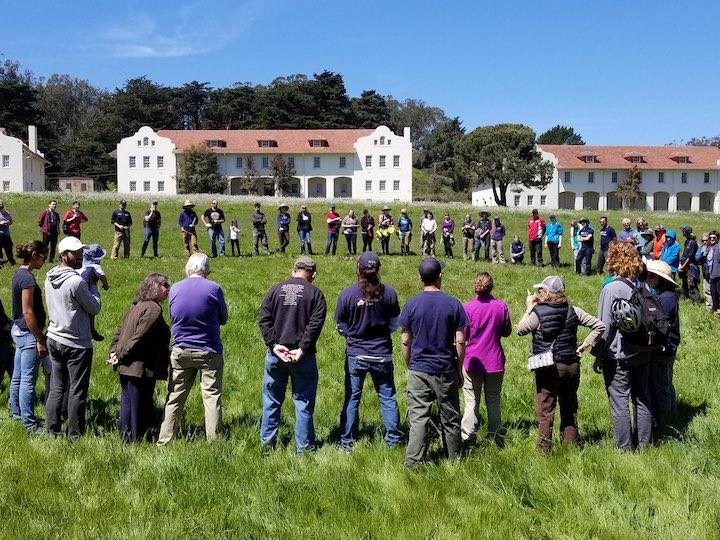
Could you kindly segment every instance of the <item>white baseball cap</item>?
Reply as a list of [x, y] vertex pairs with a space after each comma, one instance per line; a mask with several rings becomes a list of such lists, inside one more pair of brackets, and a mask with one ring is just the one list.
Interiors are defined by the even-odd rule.
[[67, 236], [60, 241], [58, 245], [58, 252], [61, 253], [68, 251], [77, 251], [82, 249], [86, 246], [79, 239], [73, 236]]

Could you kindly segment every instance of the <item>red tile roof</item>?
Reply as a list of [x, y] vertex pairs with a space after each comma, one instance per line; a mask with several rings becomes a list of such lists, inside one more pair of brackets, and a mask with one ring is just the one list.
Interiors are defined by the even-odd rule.
[[[541, 150], [554, 154], [558, 161], [557, 169], [630, 169], [636, 166], [640, 169], [652, 169], [667, 170], [678, 169], [689, 170], [696, 169], [707, 170], [720, 168], [720, 148], [711, 146], [705, 147], [683, 146], [598, 146], [573, 145], [538, 145]], [[643, 156], [643, 163], [634, 163], [627, 157], [632, 156]], [[588, 155], [596, 155], [596, 162], [586, 163], [584, 157]], [[678, 156], [688, 156], [688, 163], [677, 163]]]
[[[374, 130], [370, 129], [306, 129], [302, 130], [158, 130], [158, 135], [169, 138], [176, 146], [176, 151], [181, 153], [194, 146], [206, 146], [208, 140], [225, 140], [226, 146], [209, 148], [214, 152], [218, 153], [245, 154], [282, 154], [297, 153], [320, 154], [351, 153], [355, 151], [353, 147], [358, 138], [371, 134]], [[322, 139], [327, 141], [328, 145], [319, 147], [311, 147], [309, 142], [314, 139]], [[272, 140], [277, 142], [277, 147], [259, 147], [259, 140]]]

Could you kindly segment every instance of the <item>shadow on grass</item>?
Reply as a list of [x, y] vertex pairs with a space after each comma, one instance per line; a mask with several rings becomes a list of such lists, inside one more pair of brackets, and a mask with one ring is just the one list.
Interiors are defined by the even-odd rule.
[[675, 418], [659, 437], [659, 441], [668, 440], [675, 440], [679, 441], [685, 439], [690, 426], [696, 416], [705, 416], [709, 405], [704, 401], [696, 405], [691, 404], [683, 400], [677, 401], [677, 413]]

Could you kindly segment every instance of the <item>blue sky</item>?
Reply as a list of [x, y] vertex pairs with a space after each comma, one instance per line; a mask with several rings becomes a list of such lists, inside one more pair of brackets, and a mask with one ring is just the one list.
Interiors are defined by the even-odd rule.
[[267, 83], [277, 76], [333, 70], [342, 73], [351, 96], [369, 88], [400, 98], [418, 98], [460, 117], [467, 129], [498, 122], [523, 122], [541, 132], [558, 123], [574, 126], [589, 144], [666, 144], [704, 135], [720, 135], [719, 78], [720, 2], [612, 1], [429, 1], [399, 2], [387, 1], [220, 0], [191, 2], [158, 0], [116, 2], [97, 0], [14, 2], [2, 0], [3, 23], [0, 52], [42, 76], [64, 72], [110, 90], [141, 74], [161, 83], [176, 85], [192, 80], [207, 81], [213, 86], [226, 86], [238, 81]]

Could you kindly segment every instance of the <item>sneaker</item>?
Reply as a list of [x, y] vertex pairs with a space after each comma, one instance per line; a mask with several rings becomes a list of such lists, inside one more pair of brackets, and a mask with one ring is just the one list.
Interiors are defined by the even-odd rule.
[[92, 339], [95, 341], [101, 342], [105, 339], [102, 335], [95, 331], [93, 331], [92, 334]]

